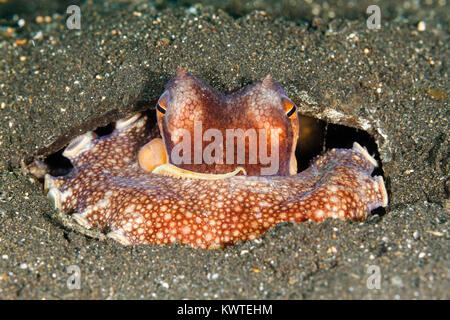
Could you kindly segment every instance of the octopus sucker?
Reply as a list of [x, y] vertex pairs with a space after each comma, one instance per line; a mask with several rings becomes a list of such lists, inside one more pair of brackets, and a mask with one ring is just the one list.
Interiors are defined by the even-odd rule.
[[237, 167], [235, 170], [228, 173], [220, 174], [212, 174], [200, 173], [182, 169], [170, 164], [161, 164], [151, 171], [154, 174], [179, 178], [184, 179], [189, 179], [212, 180], [219, 180], [228, 178], [236, 175], [240, 173], [246, 175], [246, 170], [242, 167]]
[[[371, 175], [378, 162], [358, 142], [350, 149], [333, 149], [316, 158], [306, 170], [296, 173], [295, 147], [298, 137], [298, 121], [295, 106], [280, 86], [269, 77], [230, 95], [223, 95], [202, 81], [180, 69], [177, 75], [167, 85], [158, 102], [156, 110], [160, 137], [154, 134], [152, 119], [145, 111], [117, 121], [111, 134], [99, 137], [91, 131], [73, 140], [62, 154], [71, 160], [74, 169], [63, 177], [45, 176], [45, 189], [55, 208], [65, 214], [71, 214], [73, 221], [87, 229], [99, 230], [106, 233], [107, 237], [125, 245], [148, 244], [183, 244], [198, 248], [214, 249], [259, 237], [280, 222], [303, 222], [309, 220], [320, 222], [328, 218], [350, 219], [354, 221], [364, 220], [375, 208], [387, 206], [388, 200], [383, 178]], [[227, 141], [239, 142], [239, 137], [234, 136], [232, 140], [215, 140], [238, 128], [247, 133], [266, 131], [279, 134], [252, 137], [257, 146], [251, 146], [252, 136], [248, 133], [246, 142], [229, 152], [227, 160], [239, 160], [239, 152], [246, 157], [244, 163], [224, 161], [218, 157], [227, 155]], [[199, 162], [195, 150], [211, 156], [214, 161]], [[182, 140], [199, 133], [206, 137], [201, 142]], [[184, 143], [182, 153], [177, 148], [179, 143]], [[180, 162], [176, 155], [180, 155], [186, 161]], [[269, 160], [277, 161], [275, 166]]]

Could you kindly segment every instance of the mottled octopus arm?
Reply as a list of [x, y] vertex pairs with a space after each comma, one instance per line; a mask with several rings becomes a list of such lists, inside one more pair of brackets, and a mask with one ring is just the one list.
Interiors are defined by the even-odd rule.
[[187, 180], [161, 176], [144, 171], [138, 164], [137, 156], [140, 148], [149, 140], [149, 125], [147, 116], [136, 116], [117, 123], [115, 130], [108, 136], [97, 138], [91, 134], [76, 139], [69, 147], [68, 156], [74, 165], [73, 171], [68, 176], [56, 178], [46, 175], [46, 185], [49, 189], [48, 196], [59, 210], [66, 212], [75, 212], [72, 217], [86, 228], [98, 228], [112, 238], [124, 244], [163, 244], [180, 243], [202, 248], [215, 248], [258, 237], [276, 224], [287, 221], [300, 222], [307, 220], [320, 221], [330, 217], [357, 220], [364, 219], [374, 208], [387, 205], [387, 196], [382, 178], [370, 176], [377, 162], [356, 142], [352, 149], [333, 149], [315, 160], [311, 167], [299, 174], [288, 176], [237, 176], [220, 180]]

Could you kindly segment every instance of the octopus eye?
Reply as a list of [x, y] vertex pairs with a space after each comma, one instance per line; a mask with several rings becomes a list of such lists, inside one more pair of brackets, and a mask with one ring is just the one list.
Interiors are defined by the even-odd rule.
[[157, 110], [160, 116], [164, 116], [166, 112], [166, 108], [165, 107], [158, 103], [156, 109], [157, 107]]
[[287, 117], [290, 118], [290, 119], [295, 117], [296, 113], [296, 107], [294, 103], [290, 100], [286, 98], [282, 98], [282, 103], [284, 107], [286, 114]]
[[157, 113], [162, 117], [166, 114], [169, 97], [169, 94], [166, 90], [161, 96], [158, 101], [156, 108], [157, 109]]

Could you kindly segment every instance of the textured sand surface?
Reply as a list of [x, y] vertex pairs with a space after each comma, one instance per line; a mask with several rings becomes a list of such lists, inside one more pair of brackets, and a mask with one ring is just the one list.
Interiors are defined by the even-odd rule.
[[[259, 13], [236, 5], [219, 9], [198, 5], [179, 8], [128, 3], [114, 4], [106, 1], [97, 5], [82, 5], [82, 26], [80, 31], [68, 30], [63, 16], [53, 18], [52, 22], [35, 23], [33, 18], [13, 38], [0, 40], [0, 286], [0, 297], [8, 299], [27, 298], [262, 298], [281, 299], [347, 298], [396, 299], [449, 298], [449, 265], [448, 96], [448, 22], [443, 14], [449, 7], [438, 4], [418, 9], [408, 8], [386, 14], [380, 30], [367, 30], [365, 7], [323, 8], [315, 19], [311, 13], [312, 7], [299, 8], [283, 18], [284, 11], [276, 7]], [[21, 162], [56, 151], [77, 135], [123, 117], [135, 110], [146, 107], [141, 101], [155, 101], [180, 64], [221, 91], [230, 91], [260, 79], [269, 73], [298, 105], [301, 113], [332, 122], [362, 128], [374, 136], [379, 148], [390, 199], [385, 216], [376, 215], [361, 224], [329, 220], [323, 223], [282, 224], [256, 240], [222, 250], [208, 251], [179, 247], [147, 246], [125, 247], [111, 241], [99, 241], [63, 227], [53, 219], [55, 212], [44, 196], [41, 183], [23, 172]], [[373, 291], [367, 287], [367, 266], [377, 265], [381, 273], [381, 288]], [[67, 267], [77, 265], [81, 272], [81, 290], [69, 290]], [[427, 22], [425, 32], [418, 31], [417, 24], [421, 19]]]

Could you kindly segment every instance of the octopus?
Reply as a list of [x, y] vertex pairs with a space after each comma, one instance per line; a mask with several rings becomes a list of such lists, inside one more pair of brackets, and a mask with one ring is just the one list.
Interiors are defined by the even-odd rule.
[[276, 225], [283, 222], [323, 221], [328, 218], [349, 219], [353, 221], [363, 221], [375, 208], [387, 206], [388, 199], [382, 176], [371, 176], [377, 162], [364, 147], [355, 142], [351, 149], [333, 149], [316, 158], [305, 171], [298, 173], [295, 152], [299, 129], [296, 106], [287, 96], [283, 89], [269, 77], [228, 95], [220, 93], [201, 80], [180, 69], [174, 78], [170, 80], [156, 105], [157, 129], [149, 113], [141, 112], [116, 122], [112, 133], [99, 137], [91, 131], [73, 139], [62, 153], [74, 166], [65, 176], [52, 176], [46, 173], [44, 186], [48, 197], [60, 212], [71, 216], [75, 222], [88, 229], [95, 230], [125, 245], [150, 244], [183, 244], [198, 248], [215, 249], [257, 238]]

